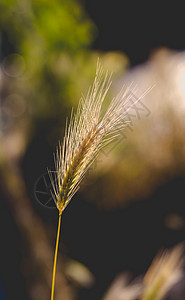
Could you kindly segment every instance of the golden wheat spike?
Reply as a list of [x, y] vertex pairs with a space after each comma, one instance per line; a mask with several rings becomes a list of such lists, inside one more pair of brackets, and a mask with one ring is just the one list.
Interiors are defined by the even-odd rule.
[[[86, 97], [81, 97], [76, 113], [72, 111], [69, 123], [66, 122], [66, 126], [65, 133], [62, 145], [59, 143], [54, 159], [55, 163], [55, 171], [49, 171], [52, 187], [52, 195], [59, 212], [59, 218], [55, 253], [53, 271], [52, 283], [51, 300], [53, 300], [54, 294], [55, 277], [59, 238], [59, 234], [61, 223], [61, 215], [67, 205], [79, 188], [79, 186], [88, 169], [93, 162], [100, 149], [104, 146], [109, 143], [119, 135], [121, 129], [128, 125], [125, 116], [133, 104], [128, 105], [131, 93], [134, 90], [129, 87], [127, 89], [123, 88], [117, 96], [113, 98], [104, 114], [102, 112], [102, 105], [106, 97], [111, 85], [111, 76], [107, 73], [104, 74], [101, 65], [98, 60], [95, 78], [93, 84], [89, 89]], [[135, 101], [139, 101], [143, 96], [143, 95]]]
[[70, 120], [68, 126], [66, 123], [66, 129], [62, 147], [59, 143], [55, 157], [55, 174], [54, 178], [50, 174], [53, 190], [53, 197], [60, 214], [61, 214], [73, 196], [79, 188], [79, 185], [89, 167], [94, 160], [98, 152], [105, 144], [109, 143], [119, 135], [121, 129], [127, 125], [125, 118], [127, 112], [131, 105], [127, 107], [130, 95], [130, 87], [126, 89], [124, 87], [117, 96], [113, 99], [102, 117], [102, 105], [111, 86], [111, 76], [107, 73], [103, 77], [103, 70], [98, 60], [95, 78], [93, 83], [88, 92], [86, 97], [82, 97], [79, 103], [76, 113], [72, 111]]

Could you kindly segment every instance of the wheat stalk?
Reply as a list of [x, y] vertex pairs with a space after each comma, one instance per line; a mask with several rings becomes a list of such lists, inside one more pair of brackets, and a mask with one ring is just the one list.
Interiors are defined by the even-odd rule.
[[[107, 73], [103, 77], [103, 70], [98, 60], [94, 82], [88, 92], [86, 97], [82, 97], [79, 103], [76, 113], [72, 111], [69, 124], [66, 123], [66, 127], [65, 134], [62, 145], [59, 143], [54, 159], [55, 163], [55, 172], [49, 171], [53, 192], [52, 190], [52, 195], [59, 212], [59, 217], [58, 230], [55, 253], [53, 272], [52, 287], [51, 300], [53, 300], [55, 279], [56, 266], [61, 218], [62, 213], [72, 198], [79, 188], [81, 182], [88, 169], [95, 159], [101, 148], [109, 143], [117, 137], [122, 129], [129, 123], [125, 119], [125, 117], [132, 104], [128, 105], [131, 94], [131, 88], [123, 88], [117, 96], [113, 98], [104, 114], [102, 114], [102, 105], [109, 90], [111, 85], [111, 76]], [[138, 98], [138, 101], [145, 96], [146, 92]]]

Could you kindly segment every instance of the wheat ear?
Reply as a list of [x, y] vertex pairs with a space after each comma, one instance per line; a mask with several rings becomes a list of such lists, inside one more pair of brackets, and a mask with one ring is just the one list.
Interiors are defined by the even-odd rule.
[[[111, 76], [107, 72], [103, 77], [103, 70], [98, 60], [94, 82], [90, 88], [86, 97], [82, 97], [79, 103], [76, 113], [72, 111], [70, 120], [66, 127], [65, 134], [62, 145], [59, 143], [54, 159], [55, 163], [55, 172], [49, 172], [53, 191], [52, 190], [52, 195], [59, 212], [59, 219], [55, 253], [52, 284], [52, 291], [51, 300], [53, 300], [55, 280], [56, 264], [58, 248], [60, 226], [62, 213], [78, 189], [83, 178], [88, 169], [96, 157], [100, 149], [118, 136], [120, 132], [127, 124], [125, 118], [128, 111], [132, 105], [128, 106], [128, 103], [131, 96], [131, 92], [129, 88], [123, 88], [117, 96], [113, 98], [104, 114], [102, 114], [102, 105], [109, 90], [111, 85]], [[136, 100], [140, 100], [146, 93]]]

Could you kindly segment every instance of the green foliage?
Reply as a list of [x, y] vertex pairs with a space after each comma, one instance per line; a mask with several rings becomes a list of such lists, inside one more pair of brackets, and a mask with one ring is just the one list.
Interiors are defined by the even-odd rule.
[[[70, 67], [74, 66], [78, 56], [84, 56], [88, 50], [93, 38], [95, 27], [86, 15], [82, 7], [76, 0], [62, 1], [52, 1], [44, 0], [32, 1], [10, 0], [0, 2], [0, 39], [2, 46], [1, 52], [2, 54], [2, 60], [8, 55], [12, 53], [17, 53], [23, 57], [25, 64], [25, 71], [23, 75], [13, 79], [14, 87], [14, 92], [21, 94], [29, 105], [29, 111], [38, 118], [46, 118], [50, 115], [55, 115], [60, 113], [64, 106], [66, 106], [69, 98], [69, 85], [71, 81]], [[68, 61], [72, 62], [69, 65]]]
[[81, 6], [75, 0], [65, 1], [50, 1], [46, 0], [28, 1], [13, 0], [11, 1], [1, 1], [0, 6], [0, 22], [1, 30], [6, 32], [8, 38], [13, 44], [16, 50], [22, 52], [22, 54], [33, 57], [47, 53], [48, 55], [50, 51], [58, 52], [65, 51], [78, 51], [90, 45], [92, 41], [93, 29], [94, 27], [92, 23], [87, 17]]

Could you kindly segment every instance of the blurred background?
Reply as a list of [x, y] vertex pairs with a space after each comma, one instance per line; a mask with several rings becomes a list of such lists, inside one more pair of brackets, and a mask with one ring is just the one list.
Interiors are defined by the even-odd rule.
[[[107, 1], [66, 0], [60, 1], [38, 0], [0, 0], [0, 299], [50, 299], [52, 268], [58, 214], [50, 195], [47, 168], [53, 169], [53, 157], [58, 141], [63, 139], [66, 117], [70, 115], [71, 107], [76, 107], [82, 94], [86, 94], [95, 74], [97, 58], [99, 57], [105, 70], [113, 73], [112, 95], [118, 93], [122, 86], [133, 84], [138, 88], [134, 96], [141, 95], [147, 88], [154, 87], [129, 114], [130, 125], [121, 133], [116, 143], [102, 151], [88, 173], [80, 189], [63, 214], [62, 227], [57, 270], [55, 299], [76, 300], [103, 300], [114, 279], [125, 271], [133, 278], [143, 275], [151, 264], [153, 258], [161, 247], [170, 247], [184, 241], [185, 233], [185, 212], [184, 208], [185, 188], [185, 49], [183, 8], [179, 4], [169, 3], [165, 5], [157, 2]], [[178, 286], [178, 297], [175, 293], [167, 299], [183, 299], [185, 289], [183, 282]]]

